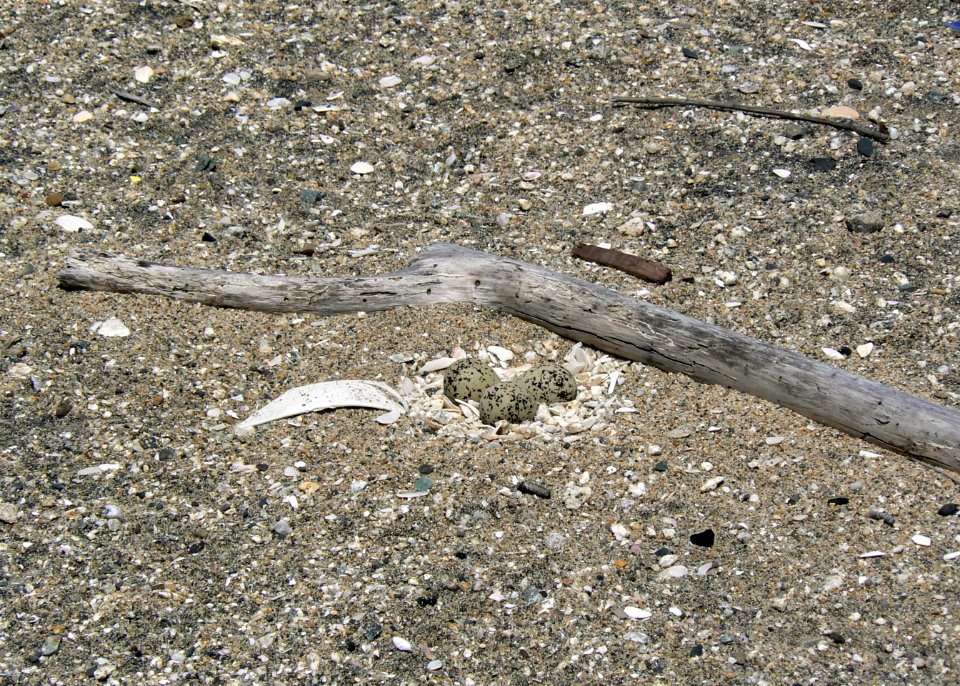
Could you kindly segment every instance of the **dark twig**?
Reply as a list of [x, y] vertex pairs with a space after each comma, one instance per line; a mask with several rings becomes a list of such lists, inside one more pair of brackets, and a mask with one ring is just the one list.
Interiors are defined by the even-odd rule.
[[619, 251], [586, 244], [580, 244], [573, 250], [572, 255], [577, 258], [606, 266], [610, 266], [647, 281], [662, 285], [672, 279], [672, 272], [670, 268], [663, 264], [630, 254]]
[[127, 91], [112, 87], [108, 90], [122, 100], [150, 108], [161, 109], [160, 105], [147, 100]]
[[701, 107], [724, 111], [737, 111], [757, 115], [800, 121], [828, 126], [839, 129], [852, 131], [882, 143], [890, 142], [890, 136], [881, 130], [851, 121], [801, 114], [759, 106], [743, 105], [731, 102], [676, 98], [650, 97], [630, 97], [623, 96], [613, 98], [614, 106], [632, 104], [654, 108], [675, 106], [686, 107]]

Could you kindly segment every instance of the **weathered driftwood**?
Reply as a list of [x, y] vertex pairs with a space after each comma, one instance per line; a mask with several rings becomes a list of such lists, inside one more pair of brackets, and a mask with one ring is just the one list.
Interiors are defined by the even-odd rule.
[[88, 252], [71, 258], [59, 277], [62, 288], [154, 294], [217, 306], [274, 312], [310, 312], [325, 315], [460, 302], [489, 306], [616, 355], [688, 376], [702, 383], [717, 384], [775, 402], [816, 421], [882, 447], [960, 473], [960, 412], [690, 317], [623, 296], [617, 292], [517, 260], [477, 252], [444, 243], [426, 249], [406, 268], [389, 274], [366, 277], [313, 278], [269, 276], [166, 266], [124, 257]]

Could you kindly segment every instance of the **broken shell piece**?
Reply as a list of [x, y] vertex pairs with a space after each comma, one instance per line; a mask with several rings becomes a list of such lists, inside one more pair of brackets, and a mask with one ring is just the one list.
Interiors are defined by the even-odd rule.
[[500, 383], [500, 379], [494, 370], [477, 358], [467, 358], [449, 366], [444, 375], [444, 395], [451, 400], [474, 400], [479, 401], [486, 390], [492, 386]]
[[536, 415], [538, 404], [531, 394], [524, 388], [513, 382], [505, 382], [489, 387], [483, 394], [480, 400], [480, 419], [485, 424], [492, 425], [499, 421], [506, 421], [512, 423], [520, 423], [532, 420]]
[[487, 347], [488, 352], [502, 362], [507, 362], [513, 359], [516, 355], [512, 351], [504, 347], [495, 345], [492, 345]]
[[557, 365], [550, 364], [534, 368], [522, 374], [516, 378], [515, 383], [526, 389], [538, 403], [552, 404], [558, 402], [569, 402], [577, 397], [577, 385], [575, 377], [569, 370]]
[[342, 380], [318, 383], [290, 389], [236, 426], [239, 433], [246, 433], [249, 428], [265, 423], [314, 411], [347, 407], [357, 407], [388, 410], [388, 413], [377, 418], [378, 422], [385, 424], [394, 423], [405, 411], [405, 404], [400, 395], [390, 387], [379, 382], [358, 380]]

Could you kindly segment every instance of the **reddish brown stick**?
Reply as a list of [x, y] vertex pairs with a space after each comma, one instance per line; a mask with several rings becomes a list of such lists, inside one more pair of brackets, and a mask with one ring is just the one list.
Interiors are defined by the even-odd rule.
[[610, 266], [647, 281], [659, 284], [663, 284], [672, 280], [672, 270], [665, 265], [633, 255], [619, 251], [586, 244], [579, 244], [572, 252], [574, 257], [606, 266]]

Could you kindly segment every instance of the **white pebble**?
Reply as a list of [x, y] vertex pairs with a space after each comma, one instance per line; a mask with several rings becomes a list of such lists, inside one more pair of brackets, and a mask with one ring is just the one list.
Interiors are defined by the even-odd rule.
[[688, 568], [683, 565], [677, 565], [666, 568], [658, 574], [657, 579], [662, 581], [681, 578], [688, 573]]
[[404, 652], [412, 652], [412, 647], [411, 643], [407, 640], [399, 636], [395, 636], [391, 639], [395, 648]]
[[865, 358], [870, 355], [874, 348], [874, 343], [868, 342], [857, 346], [856, 351], [861, 358]]
[[507, 362], [511, 360], [515, 357], [515, 354], [510, 350], [501, 346], [493, 345], [487, 347], [488, 352], [496, 357], [502, 362]]
[[613, 534], [617, 541], [623, 541], [629, 537], [629, 531], [624, 525], [619, 523], [615, 523], [610, 527]]
[[632, 606], [627, 606], [623, 608], [624, 614], [631, 619], [640, 620], [644, 620], [649, 618], [652, 616], [652, 612], [648, 609], [644, 609]]
[[350, 169], [353, 174], [363, 175], [371, 173], [374, 171], [374, 167], [369, 163], [362, 161], [358, 161], [352, 165]]
[[723, 483], [725, 479], [721, 476], [717, 476], [708, 480], [701, 486], [700, 491], [703, 492], [714, 491], [717, 487]]
[[94, 227], [90, 222], [83, 218], [71, 215], [62, 215], [55, 220], [56, 224], [60, 226], [65, 231], [69, 233], [75, 233], [84, 230], [92, 230]]
[[402, 79], [395, 75], [390, 75], [384, 77], [379, 80], [379, 85], [384, 88], [391, 88], [396, 86], [402, 83]]
[[790, 170], [784, 169], [774, 169], [773, 172], [776, 175], [781, 178], [788, 178], [791, 174]]
[[123, 322], [116, 318], [111, 318], [103, 322], [95, 324], [91, 329], [98, 334], [105, 337], [127, 337], [131, 333], [129, 329]]
[[137, 82], [145, 84], [149, 82], [155, 72], [150, 66], [143, 66], [135, 69], [134, 73], [134, 77]]
[[917, 534], [910, 539], [917, 545], [926, 547], [931, 545], [931, 539], [925, 535]]
[[838, 351], [832, 348], [825, 347], [821, 349], [822, 351], [827, 358], [833, 360], [843, 360], [847, 358], [844, 355]]
[[598, 203], [589, 204], [584, 207], [582, 212], [583, 216], [588, 216], [601, 213], [605, 213], [613, 209], [613, 204], [609, 202], [600, 202]]

